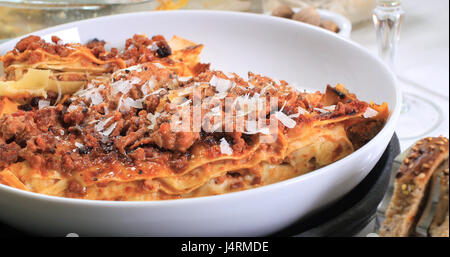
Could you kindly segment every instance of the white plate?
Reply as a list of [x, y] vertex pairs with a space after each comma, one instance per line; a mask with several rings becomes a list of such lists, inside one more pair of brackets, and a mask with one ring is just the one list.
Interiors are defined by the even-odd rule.
[[[302, 87], [323, 91], [327, 84], [342, 83], [362, 99], [388, 103], [392, 111], [391, 117], [383, 130], [367, 145], [344, 159], [309, 174], [271, 185], [247, 191], [201, 198], [153, 202], [110, 202], [68, 199], [35, 194], [0, 185], [0, 220], [16, 227], [41, 234], [62, 236], [72, 232], [82, 235], [133, 236], [263, 236], [277, 231], [339, 199], [360, 183], [379, 160], [393, 134], [401, 99], [393, 76], [381, 61], [356, 44], [323, 29], [293, 21], [262, 15], [209, 11], [172, 11], [166, 12], [136, 13], [105, 17], [63, 25], [34, 33], [43, 36], [63, 31], [72, 38], [86, 42], [94, 38], [103, 39], [115, 46], [122, 46], [125, 39], [136, 33], [145, 33], [149, 35], [162, 34], [168, 38], [177, 35], [205, 45], [202, 62], [211, 62], [213, 67], [227, 71], [235, 71], [244, 76], [249, 70], [275, 78], [283, 78]], [[13, 48], [17, 40], [0, 45], [0, 54]]]
[[[330, 20], [334, 22], [339, 28], [340, 29], [338, 33], [337, 34], [346, 38], [350, 38], [352, 30], [352, 23], [345, 17], [337, 13], [326, 10], [321, 9], [317, 9], [317, 11], [320, 16], [322, 20]], [[299, 12], [302, 9], [298, 8], [292, 8], [295, 13]], [[271, 12], [266, 12], [265, 14], [267, 15], [271, 15]], [[282, 18], [280, 19], [284, 19], [286, 18]]]

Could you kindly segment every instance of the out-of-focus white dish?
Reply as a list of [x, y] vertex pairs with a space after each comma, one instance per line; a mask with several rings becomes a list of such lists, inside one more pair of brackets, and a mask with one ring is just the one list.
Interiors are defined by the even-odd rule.
[[[277, 231], [306, 216], [310, 215], [340, 198], [356, 186], [370, 172], [385, 150], [393, 134], [400, 107], [400, 95], [393, 76], [381, 61], [356, 44], [323, 29], [297, 22], [263, 15], [208, 11], [174, 11], [170, 12], [135, 13], [105, 17], [63, 25], [34, 33], [43, 36], [57, 33], [65, 40], [86, 42], [94, 38], [106, 40], [113, 46], [122, 46], [125, 39], [136, 33], [144, 33], [148, 35], [162, 34], [168, 38], [177, 35], [205, 45], [201, 61], [213, 63], [213, 68], [236, 72], [243, 76], [250, 71], [278, 79], [282, 78], [303, 88], [323, 91], [328, 84], [342, 83], [360, 98], [367, 101], [387, 102], [392, 112], [391, 116], [384, 129], [364, 147], [344, 159], [306, 175], [275, 184], [251, 190], [223, 195], [200, 198], [153, 202], [108, 202], [70, 199], [53, 197], [31, 193], [0, 185], [0, 220], [18, 228], [41, 234], [63, 236], [71, 232], [84, 236], [90, 235], [101, 236], [263, 236]], [[18, 39], [0, 45], [1, 55], [13, 48]]]
[[[326, 10], [321, 9], [317, 9], [317, 11], [320, 16], [322, 20], [328, 20], [332, 21], [338, 26], [340, 30], [337, 34], [346, 38], [350, 38], [352, 30], [352, 22], [342, 15]], [[292, 8], [296, 13], [300, 11], [302, 9], [298, 8]], [[267, 12], [264, 14], [268, 15], [271, 15], [271, 12]], [[279, 19], [283, 19], [285, 18], [281, 18]]]

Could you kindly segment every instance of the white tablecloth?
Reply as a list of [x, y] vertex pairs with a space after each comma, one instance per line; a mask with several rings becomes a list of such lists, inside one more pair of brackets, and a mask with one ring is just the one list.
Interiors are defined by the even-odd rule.
[[[399, 86], [406, 93], [411, 93], [425, 98], [430, 100], [441, 108], [443, 115], [443, 121], [440, 126], [424, 136], [438, 136], [440, 135], [449, 136], [449, 1], [441, 0], [406, 0], [402, 1], [405, 12], [405, 18], [402, 29], [396, 68], [397, 73], [399, 77]], [[368, 22], [354, 27], [351, 38], [367, 48], [373, 53], [377, 53], [377, 49], [375, 31], [372, 22]], [[403, 151], [418, 139], [402, 139], [401, 145]], [[414, 130], [415, 129], [421, 129], [417, 127], [399, 127], [398, 131], [406, 129]], [[399, 134], [400, 139], [403, 136]], [[402, 125], [400, 122], [398, 126]]]

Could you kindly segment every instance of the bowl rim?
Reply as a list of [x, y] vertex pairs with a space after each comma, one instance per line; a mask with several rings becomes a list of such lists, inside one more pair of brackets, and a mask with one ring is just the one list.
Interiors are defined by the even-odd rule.
[[[179, 10], [178, 11], [138, 12], [113, 15], [77, 21], [52, 27], [30, 33], [0, 44], [0, 55], [2, 49], [16, 42], [21, 38], [31, 35], [43, 35], [69, 28], [81, 24], [104, 20], [131, 17], [134, 19], [140, 18], [136, 16], [159, 15], [182, 15], [189, 13], [192, 15], [210, 15], [210, 17], [216, 17], [217, 15], [226, 16], [237, 18], [246, 18], [258, 20], [271, 20], [275, 22], [283, 23], [306, 28], [315, 32], [325, 34], [350, 45], [366, 57], [371, 58], [384, 69], [391, 82], [395, 96], [395, 108], [390, 110], [390, 116], [384, 128], [371, 140], [365, 145], [356, 151], [340, 160], [306, 174], [272, 184], [246, 190], [216, 195], [200, 197], [168, 200], [144, 201], [120, 201], [76, 199], [57, 196], [53, 196], [21, 190], [16, 188], [4, 185], [0, 183], [0, 194], [8, 193], [13, 195], [31, 200], [37, 200], [68, 205], [81, 205], [93, 207], [108, 207], [112, 208], [139, 207], [155, 207], [187, 205], [201, 203], [231, 200], [245, 196], [249, 197], [264, 191], [271, 192], [288, 185], [294, 184], [323, 174], [329, 172], [342, 163], [357, 159], [361, 153], [365, 152], [377, 144], [383, 142], [383, 138], [392, 136], [400, 113], [402, 100], [401, 92], [394, 74], [379, 57], [374, 55], [362, 46], [346, 38], [340, 36], [334, 33], [312, 25], [276, 17], [258, 14], [224, 11], [200, 10]], [[388, 139], [385, 146], [389, 143]]]

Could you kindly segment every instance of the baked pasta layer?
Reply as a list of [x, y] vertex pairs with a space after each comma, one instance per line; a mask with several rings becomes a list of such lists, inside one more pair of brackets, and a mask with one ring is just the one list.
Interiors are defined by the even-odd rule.
[[106, 50], [104, 41], [94, 40], [86, 44], [65, 44], [55, 36], [50, 44], [35, 36], [22, 39], [13, 50], [1, 57], [6, 75], [0, 83], [0, 183], [28, 191], [57, 196], [85, 199], [139, 201], [174, 199], [215, 195], [259, 187], [299, 176], [330, 164], [350, 154], [371, 140], [383, 127], [389, 115], [388, 105], [363, 102], [341, 85], [327, 87], [325, 93], [300, 91], [286, 83], [251, 73], [246, 80], [236, 74], [209, 69], [210, 65], [199, 63], [199, 57], [203, 46], [175, 36], [168, 42], [161, 36], [149, 38], [143, 35], [136, 35], [126, 41], [123, 51], [116, 49]]

